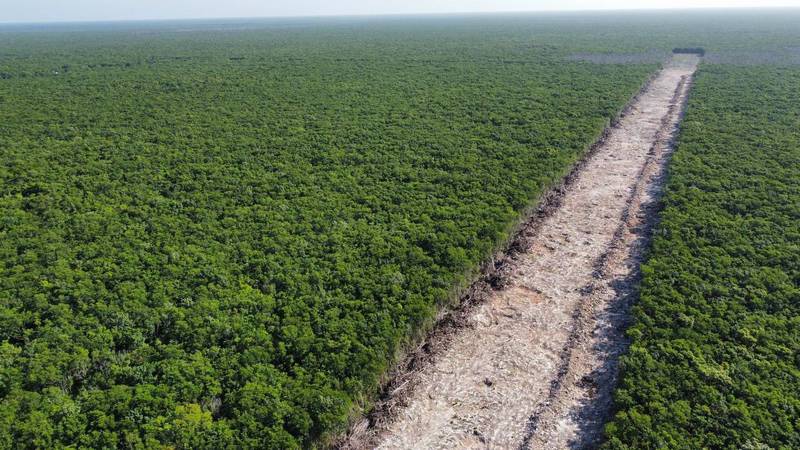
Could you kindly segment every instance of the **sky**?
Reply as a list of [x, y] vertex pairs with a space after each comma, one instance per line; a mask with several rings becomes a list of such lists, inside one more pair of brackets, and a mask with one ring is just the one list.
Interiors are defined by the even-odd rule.
[[341, 15], [412, 14], [459, 12], [550, 11], [569, 10], [635, 9], [709, 7], [771, 7], [800, 6], [800, 0], [0, 0], [0, 22], [38, 22], [171, 19], [192, 18], [253, 17]]

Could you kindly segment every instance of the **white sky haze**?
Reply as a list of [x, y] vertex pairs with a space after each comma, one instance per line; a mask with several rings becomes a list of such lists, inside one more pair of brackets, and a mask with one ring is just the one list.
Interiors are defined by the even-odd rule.
[[575, 10], [715, 7], [800, 7], [800, 0], [584, 0], [341, 0], [0, 0], [0, 22], [30, 22], [171, 19], [188, 18], [255, 17], [290, 16], [400, 14], [464, 12], [544, 11]]

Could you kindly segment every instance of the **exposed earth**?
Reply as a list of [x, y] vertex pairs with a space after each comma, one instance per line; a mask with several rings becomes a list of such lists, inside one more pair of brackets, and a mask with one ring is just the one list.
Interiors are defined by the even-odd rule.
[[619, 355], [627, 348], [624, 333], [629, 307], [638, 282], [640, 264], [656, 218], [657, 206], [672, 145], [699, 58], [678, 54], [652, 79], [576, 170], [560, 194], [557, 205], [529, 229], [525, 247], [515, 252], [482, 302], [466, 310], [462, 325], [437, 340], [436, 349], [422, 364], [406, 364], [407, 371], [400, 370], [373, 416], [356, 425], [341, 447], [398, 449], [507, 448], [557, 449], [591, 447], [597, 443], [610, 408]]

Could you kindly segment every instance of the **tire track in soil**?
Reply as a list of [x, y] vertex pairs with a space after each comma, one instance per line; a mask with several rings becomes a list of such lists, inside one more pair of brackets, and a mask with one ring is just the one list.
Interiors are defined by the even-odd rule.
[[611, 404], [611, 394], [616, 381], [618, 356], [626, 349], [624, 333], [628, 310], [639, 277], [638, 268], [653, 225], [673, 135], [679, 122], [698, 59], [692, 56], [676, 56], [651, 80], [560, 187], [551, 192], [501, 256], [484, 267], [483, 276], [468, 291], [458, 309], [443, 315], [430, 335], [418, 348], [412, 351], [391, 376], [373, 412], [336, 445], [348, 449], [373, 448], [584, 448], [596, 445]]

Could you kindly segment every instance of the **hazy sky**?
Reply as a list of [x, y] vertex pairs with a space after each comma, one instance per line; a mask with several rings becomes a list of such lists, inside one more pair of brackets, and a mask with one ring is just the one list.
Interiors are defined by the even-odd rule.
[[369, 14], [467, 12], [559, 10], [711, 7], [786, 6], [800, 6], [800, 0], [0, 0], [0, 22], [168, 19], [185, 18], [246, 17]]

